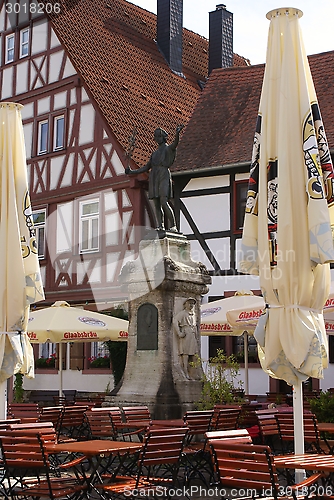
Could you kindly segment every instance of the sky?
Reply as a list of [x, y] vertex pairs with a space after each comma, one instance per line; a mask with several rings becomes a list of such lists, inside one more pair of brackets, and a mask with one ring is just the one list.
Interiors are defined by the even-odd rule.
[[[295, 2], [286, 2], [286, 0], [227, 0], [223, 2], [218, 0], [183, 0], [183, 23], [184, 27], [208, 38], [209, 26], [209, 12], [215, 10], [217, 4], [224, 3], [228, 11], [233, 12], [233, 33], [234, 37], [233, 48], [234, 52], [250, 60], [251, 64], [258, 64], [265, 63], [269, 22], [266, 18], [266, 12], [279, 7], [295, 7], [303, 11], [303, 16], [299, 21], [307, 55], [334, 50], [333, 20], [334, 16], [334, 0], [299, 0]], [[131, 0], [131, 2], [151, 12], [156, 13], [157, 0]]]

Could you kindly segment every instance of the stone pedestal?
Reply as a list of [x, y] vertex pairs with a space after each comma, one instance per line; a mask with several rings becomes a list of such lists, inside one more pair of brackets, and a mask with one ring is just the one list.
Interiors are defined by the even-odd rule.
[[183, 309], [185, 300], [189, 298], [195, 299], [196, 303], [195, 308], [197, 352], [200, 356], [200, 310], [201, 296], [207, 293], [211, 279], [205, 266], [192, 260], [190, 254], [190, 244], [184, 235], [179, 233], [155, 231], [149, 235], [148, 239], [141, 241], [138, 258], [127, 263], [122, 269], [120, 280], [127, 289], [129, 300], [129, 331], [127, 361], [122, 384], [114, 400], [119, 405], [142, 404], [148, 405], [154, 418], [179, 418], [188, 410], [194, 408], [194, 403], [199, 400], [202, 387], [202, 366], [189, 368], [188, 375], [184, 372], [179, 351], [179, 338], [173, 326], [173, 320], [176, 314]]

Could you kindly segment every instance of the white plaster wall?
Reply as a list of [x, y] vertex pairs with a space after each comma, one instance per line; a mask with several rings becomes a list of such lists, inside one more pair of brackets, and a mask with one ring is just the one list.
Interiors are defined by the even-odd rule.
[[[102, 392], [106, 391], [107, 387], [112, 390], [114, 386], [113, 374], [84, 374], [80, 371], [68, 370], [63, 370], [63, 390], [74, 390], [85, 392]], [[28, 379], [24, 376], [24, 390], [56, 390], [59, 388], [60, 384], [59, 374], [46, 374], [36, 374], [34, 379]]]

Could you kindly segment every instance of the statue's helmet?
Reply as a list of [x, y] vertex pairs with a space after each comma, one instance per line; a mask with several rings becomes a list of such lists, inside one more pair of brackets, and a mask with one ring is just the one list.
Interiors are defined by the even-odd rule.
[[168, 137], [168, 133], [163, 129], [159, 127], [159, 128], [156, 129], [154, 133], [155, 136], [159, 135], [166, 141]]

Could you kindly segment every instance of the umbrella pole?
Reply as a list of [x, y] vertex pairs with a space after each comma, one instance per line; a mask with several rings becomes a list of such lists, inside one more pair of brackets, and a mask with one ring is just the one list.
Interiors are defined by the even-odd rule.
[[245, 377], [244, 375], [245, 383], [245, 394], [246, 396], [249, 395], [249, 380], [248, 361], [248, 333], [246, 330], [244, 333], [244, 361]]
[[63, 395], [63, 372], [62, 348], [63, 347], [61, 341], [59, 344], [59, 396], [62, 397]]
[[[303, 393], [302, 382], [298, 381], [296, 385], [293, 386], [293, 403], [294, 425], [294, 446], [295, 454], [304, 454], [304, 433], [303, 410]], [[295, 482], [301, 482], [305, 477], [305, 470], [295, 470]]]
[[0, 419], [5, 420], [7, 417], [7, 380], [6, 380], [0, 383]]

